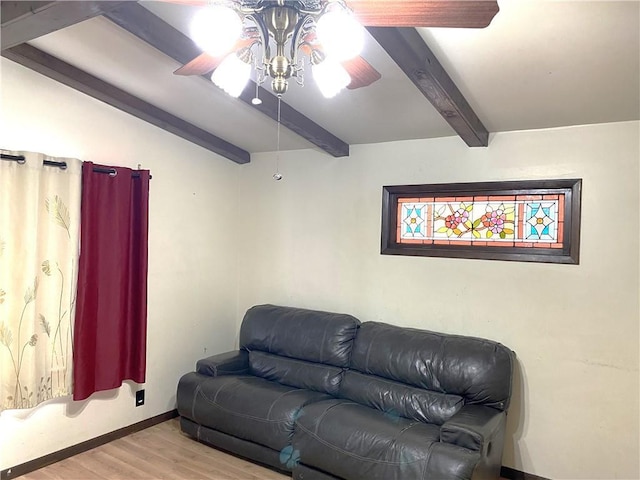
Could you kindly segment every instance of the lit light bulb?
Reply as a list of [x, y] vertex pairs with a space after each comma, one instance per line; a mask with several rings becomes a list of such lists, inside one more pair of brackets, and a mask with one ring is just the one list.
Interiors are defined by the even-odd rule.
[[202, 9], [198, 11], [191, 24], [191, 37], [198, 46], [204, 51], [213, 56], [219, 56], [229, 51], [233, 46], [242, 33], [243, 28], [242, 21], [237, 13], [233, 9], [219, 5], [214, 5]]
[[251, 71], [251, 65], [243, 61], [234, 53], [228, 55], [214, 71], [211, 77], [212, 82], [233, 97], [238, 97], [242, 92], [249, 80]]
[[341, 8], [330, 11], [320, 17], [316, 26], [316, 33], [326, 55], [340, 61], [346, 60], [355, 57], [360, 54], [364, 45], [364, 30], [351, 13]]
[[313, 76], [318, 87], [325, 98], [332, 98], [351, 82], [351, 78], [348, 73], [341, 64], [334, 60], [330, 59], [325, 60], [312, 66], [312, 70]]

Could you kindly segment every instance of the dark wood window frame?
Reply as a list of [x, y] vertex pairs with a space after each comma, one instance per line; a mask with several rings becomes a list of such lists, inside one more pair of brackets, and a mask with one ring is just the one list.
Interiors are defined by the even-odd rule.
[[[472, 183], [437, 184], [390, 186], [383, 186], [382, 212], [381, 254], [393, 255], [424, 256], [551, 263], [579, 264], [581, 196], [582, 179], [555, 179], [550, 180], [512, 181]], [[432, 197], [504, 196], [519, 195], [554, 195], [559, 194], [564, 196], [564, 232], [562, 240], [562, 248], [538, 248], [507, 246], [483, 246], [401, 243], [397, 241], [398, 215], [398, 201], [403, 198]]]

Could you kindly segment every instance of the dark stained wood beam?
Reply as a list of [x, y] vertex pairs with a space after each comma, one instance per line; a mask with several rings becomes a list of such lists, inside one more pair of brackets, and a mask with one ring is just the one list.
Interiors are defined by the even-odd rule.
[[[108, 12], [104, 16], [116, 24], [180, 63], [185, 64], [202, 53], [192, 40], [162, 20], [140, 5], [133, 3], [126, 3]], [[307, 140], [335, 157], [349, 156], [349, 145], [283, 101], [281, 101], [281, 124]], [[251, 103], [256, 87], [255, 82], [250, 82], [241, 95], [239, 99], [274, 120], [278, 119], [277, 110], [278, 98], [265, 89], [260, 88], [258, 93], [263, 103], [256, 106]], [[217, 88], [210, 82], [212, 88]]]
[[368, 27], [367, 30], [386, 51], [421, 92], [425, 96], [465, 142], [469, 147], [482, 146], [488, 146], [489, 133], [459, 90], [415, 28], [377, 27]]
[[2, 51], [2, 56], [110, 105], [222, 156], [240, 164], [248, 163], [251, 155], [246, 151], [128, 93], [28, 44], [22, 44]]
[[0, 45], [3, 50], [20, 44], [102, 14], [127, 2], [121, 1], [1, 1], [0, 6]]

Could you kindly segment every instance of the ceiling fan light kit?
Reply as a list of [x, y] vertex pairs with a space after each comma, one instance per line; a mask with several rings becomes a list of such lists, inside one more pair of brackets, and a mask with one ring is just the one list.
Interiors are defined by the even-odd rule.
[[331, 98], [338, 94], [343, 89], [349, 85], [351, 78], [348, 73], [339, 62], [329, 59], [325, 60], [316, 64], [312, 64], [312, 73], [315, 81], [319, 89], [325, 98]]
[[322, 46], [325, 53], [328, 57], [340, 61], [348, 60], [359, 55], [364, 46], [364, 29], [357, 21], [351, 13], [347, 11], [346, 7], [331, 10], [323, 15], [317, 20], [316, 29], [318, 40]]
[[301, 86], [304, 81], [304, 56], [308, 57], [308, 61], [312, 66], [314, 79], [322, 94], [330, 98], [351, 83], [351, 78], [340, 62], [356, 57], [364, 46], [364, 29], [357, 21], [343, 0], [222, 0], [213, 2], [198, 12], [192, 21], [191, 30], [192, 39], [205, 52], [213, 57], [223, 58], [211, 76], [212, 82], [234, 97], [239, 96], [250, 78], [252, 67], [255, 71], [256, 83], [260, 85], [270, 76], [272, 92], [281, 97], [287, 91], [290, 79], [294, 78]]
[[250, 56], [247, 50], [240, 54], [242, 55], [231, 54], [226, 57], [216, 69], [211, 76], [211, 81], [231, 96], [237, 98], [243, 91], [249, 80], [251, 72], [251, 65], [246, 61]]
[[197, 15], [194, 16], [190, 26], [190, 34], [195, 43], [204, 51], [213, 56], [219, 56], [229, 51], [242, 33], [243, 29], [242, 20], [233, 9], [220, 5], [212, 5], [198, 11]]

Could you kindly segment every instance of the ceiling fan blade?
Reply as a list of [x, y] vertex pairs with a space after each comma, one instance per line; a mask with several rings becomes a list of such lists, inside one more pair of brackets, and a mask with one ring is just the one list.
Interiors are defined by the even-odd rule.
[[171, 3], [183, 5], [205, 6], [211, 3], [209, 0], [157, 0], [155, 1], [160, 1], [164, 3]]
[[221, 63], [225, 56], [214, 57], [206, 53], [203, 53], [175, 71], [174, 72], [175, 75], [189, 76], [190, 75], [203, 75], [212, 71]]
[[499, 10], [498, 4], [496, 0], [379, 0], [348, 0], [347, 3], [361, 23], [366, 26], [393, 27], [443, 27], [466, 28], [483, 28], [488, 26]]
[[342, 62], [342, 65], [347, 71], [351, 77], [351, 83], [346, 87], [349, 89], [355, 89], [368, 86], [381, 78], [381, 74], [362, 57], [355, 57], [355, 58]]
[[[368, 86], [381, 78], [381, 74], [361, 56], [341, 62], [341, 64], [351, 77], [351, 81], [347, 88], [350, 89], [355, 89]], [[302, 43], [299, 48], [302, 53], [311, 57], [314, 51], [323, 52], [322, 46], [318, 43], [314, 32], [305, 35]]]
[[208, 73], [215, 69], [229, 53], [236, 51], [249, 46], [256, 40], [252, 38], [242, 38], [237, 41], [233, 47], [226, 52], [218, 56], [212, 56], [206, 53], [203, 53], [178, 69], [173, 73], [177, 75], [187, 76], [192, 75], [203, 75]]

